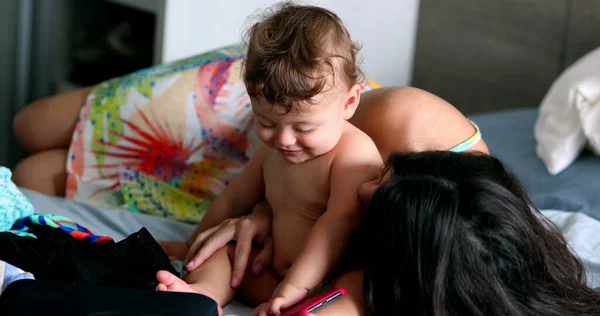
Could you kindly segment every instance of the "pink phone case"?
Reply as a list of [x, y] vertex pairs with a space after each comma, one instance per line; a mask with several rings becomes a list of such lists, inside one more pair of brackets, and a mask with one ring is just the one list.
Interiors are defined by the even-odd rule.
[[302, 301], [286, 310], [282, 312], [281, 316], [304, 316], [321, 308], [333, 301], [345, 295], [347, 293], [343, 287], [338, 288], [333, 289], [320, 293], [316, 294]]

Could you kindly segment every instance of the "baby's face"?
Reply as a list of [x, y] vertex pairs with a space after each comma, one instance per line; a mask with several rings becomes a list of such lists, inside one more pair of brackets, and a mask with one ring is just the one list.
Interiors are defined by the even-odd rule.
[[278, 151], [285, 160], [291, 163], [301, 163], [329, 152], [336, 146], [343, 132], [344, 126], [344, 105], [348, 93], [343, 88], [335, 87], [331, 89], [327, 89], [314, 97], [311, 103], [303, 102], [290, 112], [286, 114], [280, 106], [268, 103], [264, 98], [252, 99], [252, 108], [257, 121], [256, 132], [259, 138], [268, 146]]

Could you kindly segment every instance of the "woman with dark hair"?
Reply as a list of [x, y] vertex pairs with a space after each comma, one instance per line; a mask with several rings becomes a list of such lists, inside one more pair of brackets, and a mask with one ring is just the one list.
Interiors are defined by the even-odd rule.
[[[395, 153], [391, 155], [381, 178], [364, 184], [359, 193], [367, 208], [362, 234], [357, 238], [360, 242], [351, 247], [360, 268], [343, 274], [333, 283], [332, 287], [344, 286], [349, 294], [318, 311], [318, 315], [429, 315], [433, 316], [508, 315], [591, 315], [600, 315], [600, 293], [587, 286], [584, 266], [570, 248], [558, 229], [535, 207], [517, 178], [495, 157], [481, 153], [459, 153], [444, 151], [427, 151], [407, 154]], [[204, 249], [218, 249], [235, 236], [260, 236], [263, 240], [271, 228], [268, 213], [259, 210], [240, 221], [228, 221], [211, 233], [212, 237], [204, 245]]]
[[381, 181], [374, 181], [363, 186], [361, 197], [369, 205], [364, 223], [364, 237], [369, 247], [364, 247], [364, 295], [367, 313], [375, 315], [395, 315], [407, 313], [415, 315], [600, 315], [600, 294], [586, 285], [585, 274], [582, 264], [572, 252], [558, 229], [537, 210], [518, 180], [499, 160], [489, 155], [437, 151], [406, 154], [392, 154], [388, 161], [388, 170]]

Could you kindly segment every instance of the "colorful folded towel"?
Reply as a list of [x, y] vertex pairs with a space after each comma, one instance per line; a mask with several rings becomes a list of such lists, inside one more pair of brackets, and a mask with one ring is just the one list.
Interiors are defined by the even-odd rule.
[[86, 240], [93, 243], [115, 242], [112, 238], [107, 236], [101, 236], [95, 235], [90, 231], [69, 218], [62, 216], [50, 214], [35, 214], [33, 215], [27, 216], [21, 219], [17, 220], [11, 229], [11, 232], [30, 232], [31, 226], [35, 224], [40, 225], [44, 225], [60, 229], [74, 238], [80, 240]]

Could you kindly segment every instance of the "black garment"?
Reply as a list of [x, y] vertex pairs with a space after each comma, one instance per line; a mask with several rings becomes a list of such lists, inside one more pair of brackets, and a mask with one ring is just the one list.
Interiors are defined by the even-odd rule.
[[164, 292], [136, 289], [117, 288], [82, 284], [76, 285], [60, 284], [36, 280], [19, 280], [10, 284], [0, 297], [0, 315], [5, 316], [11, 316], [15, 315], [24, 316], [56, 315], [67, 316], [87, 316], [126, 315], [130, 316], [151, 315], [214, 316], [218, 315], [216, 302], [204, 295], [187, 293]]
[[157, 284], [155, 275], [158, 270], [166, 270], [178, 276], [180, 275], [173, 267], [164, 251], [145, 228], [117, 243], [111, 242], [96, 244], [88, 241], [75, 239], [70, 235], [58, 229], [41, 225], [32, 225], [32, 232], [38, 238], [23, 237], [7, 232], [0, 233], [0, 259], [34, 275], [37, 280], [45, 280], [73, 284], [87, 284], [146, 289], [154, 290]]

